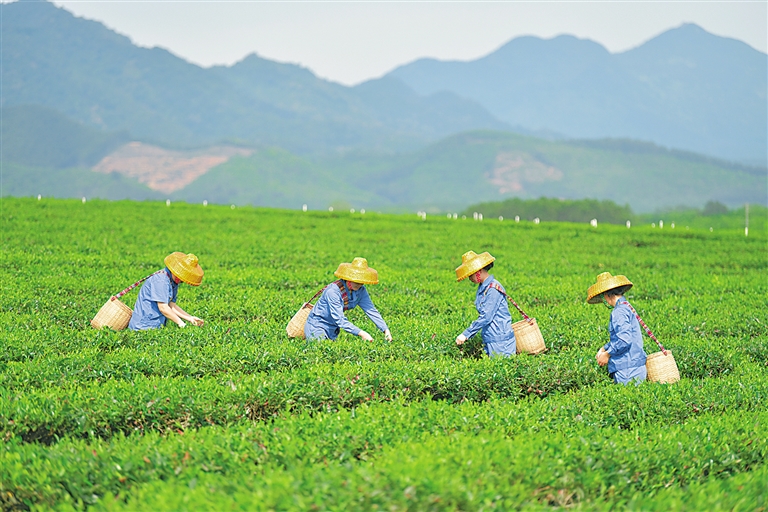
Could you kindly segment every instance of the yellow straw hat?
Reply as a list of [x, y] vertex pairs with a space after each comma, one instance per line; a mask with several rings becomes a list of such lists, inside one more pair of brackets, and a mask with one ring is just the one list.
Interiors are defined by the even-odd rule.
[[462, 255], [462, 264], [455, 269], [457, 281], [461, 281], [480, 270], [495, 260], [496, 259], [487, 252], [484, 252], [479, 255], [472, 251], [468, 251]]
[[378, 284], [378, 272], [374, 269], [369, 267], [366, 258], [355, 257], [352, 263], [341, 263], [334, 274], [335, 276], [345, 280], [361, 284]]
[[173, 252], [164, 259], [165, 264], [172, 274], [184, 282], [196, 287], [201, 284], [204, 273], [198, 262], [198, 258], [193, 254], [185, 254], [181, 252]]
[[596, 279], [596, 283], [590, 286], [588, 290], [587, 302], [591, 304], [597, 304], [601, 302], [601, 294], [607, 291], [618, 287], [627, 286], [627, 290], [634, 285], [623, 275], [612, 276], [609, 272], [605, 272], [598, 275]]

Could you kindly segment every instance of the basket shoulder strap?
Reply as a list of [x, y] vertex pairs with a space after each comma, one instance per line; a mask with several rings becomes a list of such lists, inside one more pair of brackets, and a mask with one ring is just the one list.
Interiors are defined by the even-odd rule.
[[489, 284], [489, 288], [492, 288], [498, 291], [507, 298], [508, 301], [512, 303], [515, 307], [521, 314], [525, 320], [527, 320], [531, 325], [534, 322], [530, 318], [514, 300], [497, 284], [498, 283], [493, 282]]
[[338, 286], [341, 293], [344, 306], [343, 305], [343, 310], [346, 311], [349, 309], [349, 305], [348, 307], [349, 302], [348, 295], [346, 289], [340, 279], [334, 282]]
[[627, 305], [634, 314], [640, 324], [644, 329], [650, 338], [654, 340], [662, 352], [667, 356], [667, 352], [663, 345], [662, 345], [651, 331], [641, 318], [633, 307], [625, 300], [620, 303], [624, 305]]
[[146, 280], [155, 275], [165, 272], [165, 268], [160, 270], [145, 277], [134, 283], [120, 292], [113, 297], [117, 300]]
[[314, 295], [307, 303], [311, 304], [312, 302], [320, 296], [327, 287], [327, 286], [322, 288], [316, 293]]

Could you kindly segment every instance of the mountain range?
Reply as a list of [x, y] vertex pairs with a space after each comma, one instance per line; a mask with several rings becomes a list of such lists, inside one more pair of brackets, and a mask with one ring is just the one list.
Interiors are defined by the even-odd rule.
[[[734, 207], [747, 202], [765, 204], [768, 194], [765, 169], [730, 163], [687, 152], [666, 149], [650, 143], [624, 140], [547, 140], [509, 132], [471, 131], [453, 135], [415, 150], [393, 153], [356, 149], [341, 153], [302, 155], [280, 148], [213, 147], [199, 150], [170, 150], [129, 140], [124, 132], [99, 132], [47, 108], [23, 106], [2, 109], [4, 153], [2, 184], [4, 195], [29, 195], [148, 199], [296, 208], [306, 203], [310, 209], [341, 208], [435, 212], [460, 211], [468, 204], [514, 197], [531, 198], [546, 196], [567, 199], [593, 198], [631, 205], [638, 213], [678, 205], [700, 206], [712, 199]], [[26, 133], [34, 133], [37, 144], [24, 144]]]
[[350, 87], [323, 80], [301, 66], [273, 62], [253, 54], [234, 65], [201, 68], [158, 48], [141, 48], [97, 22], [78, 18], [48, 2], [24, 0], [0, 5], [2, 25], [2, 194], [182, 200], [270, 206], [324, 208], [331, 205], [386, 209], [459, 210], [470, 203], [514, 197], [607, 198], [643, 211], [682, 204], [699, 206], [712, 199], [731, 205], [768, 201], [766, 190], [766, 55], [736, 41], [709, 34], [693, 24], [671, 30], [633, 50], [613, 55], [596, 43], [563, 36], [548, 40], [531, 37], [516, 38], [486, 57], [470, 62], [447, 62], [425, 59], [402, 66], [381, 78]]
[[768, 152], [768, 56], [739, 41], [713, 35], [691, 23], [666, 32], [638, 47], [613, 55], [598, 43], [569, 36], [561, 36], [548, 40], [531, 37], [516, 38], [489, 55], [471, 62], [443, 62], [432, 59], [422, 59], [396, 69], [387, 76], [398, 78], [420, 94], [427, 95], [445, 90], [475, 101], [506, 123], [534, 129], [547, 129], [571, 138], [628, 138], [650, 141], [661, 145], [764, 166]]
[[351, 147], [379, 148], [388, 150], [405, 149], [460, 131], [479, 128], [496, 129], [509, 128], [477, 104], [445, 91], [422, 97], [397, 79], [382, 78], [352, 88], [320, 79], [303, 67], [269, 61], [253, 54], [234, 65], [201, 68], [158, 48], [141, 48], [97, 22], [78, 18], [48, 2], [21, 1], [2, 5], [2, 107], [37, 103], [54, 109], [75, 120], [110, 131], [127, 130], [136, 139], [173, 147], [186, 147], [229, 142], [278, 146], [302, 153], [336, 151]]

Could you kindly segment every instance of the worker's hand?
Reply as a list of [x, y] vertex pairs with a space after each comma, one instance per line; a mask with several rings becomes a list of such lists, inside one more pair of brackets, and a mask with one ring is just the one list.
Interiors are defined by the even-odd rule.
[[458, 345], [462, 345], [467, 339], [463, 334], [460, 334], [456, 339], [456, 344]]
[[387, 329], [384, 333], [385, 340], [389, 342], [393, 341], [392, 340], [392, 336], [391, 333], [389, 329]]
[[183, 320], [179, 320], [178, 327], [183, 328], [187, 325], [186, 324]]
[[610, 354], [601, 347], [597, 354], [596, 355], [596, 359], [599, 366], [604, 366], [608, 364], [610, 358]]
[[199, 327], [200, 327], [204, 324], [204, 320], [203, 320], [198, 317], [193, 316], [190, 320], [190, 322]]
[[373, 339], [370, 334], [365, 331], [361, 330], [359, 334], [360, 337], [365, 341], [371, 342]]

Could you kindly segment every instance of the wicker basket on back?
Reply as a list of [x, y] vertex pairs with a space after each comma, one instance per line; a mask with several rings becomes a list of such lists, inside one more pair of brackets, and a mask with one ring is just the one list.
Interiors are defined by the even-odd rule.
[[297, 311], [286, 326], [286, 331], [289, 338], [305, 338], [304, 328], [309, 315], [314, 305], [308, 302], [303, 304], [301, 308]]
[[680, 374], [674, 358], [670, 350], [666, 350], [666, 355], [661, 351], [648, 355], [646, 360], [647, 380], [660, 383], [673, 383], [680, 380]]
[[293, 316], [286, 327], [286, 332], [289, 338], [299, 338], [304, 339], [305, 337], [304, 328], [310, 313], [314, 305], [311, 303], [322, 294], [326, 287], [324, 287], [313, 296], [309, 301], [304, 303], [298, 311]]
[[91, 321], [92, 328], [100, 329], [107, 327], [116, 330], [123, 330], [128, 326], [133, 312], [131, 308], [118, 299], [150, 277], [163, 272], [166, 270], [162, 269], [136, 282], [108, 300], [102, 307]]
[[132, 309], [114, 296], [106, 302], [91, 321], [92, 328], [101, 329], [104, 327], [109, 327], [114, 330], [121, 330], [126, 328], [130, 321], [132, 314]]
[[513, 323], [512, 326], [516, 341], [516, 353], [527, 353], [533, 355], [539, 354], [547, 350], [539, 327], [535, 318], [530, 318], [512, 298], [499, 286], [495, 283], [491, 283], [490, 287], [502, 293], [515, 307], [523, 316], [523, 320]]
[[534, 355], [547, 351], [542, 335], [535, 318], [530, 318], [521, 320], [512, 324], [513, 331], [515, 335], [516, 343], [516, 349], [517, 353], [526, 353]]
[[628, 306], [650, 338], [658, 345], [660, 351], [647, 356], [646, 360], [647, 380], [651, 382], [666, 383], [673, 383], [680, 380], [680, 374], [673, 355], [671, 351], [664, 348], [633, 307], [626, 301], [621, 303]]

